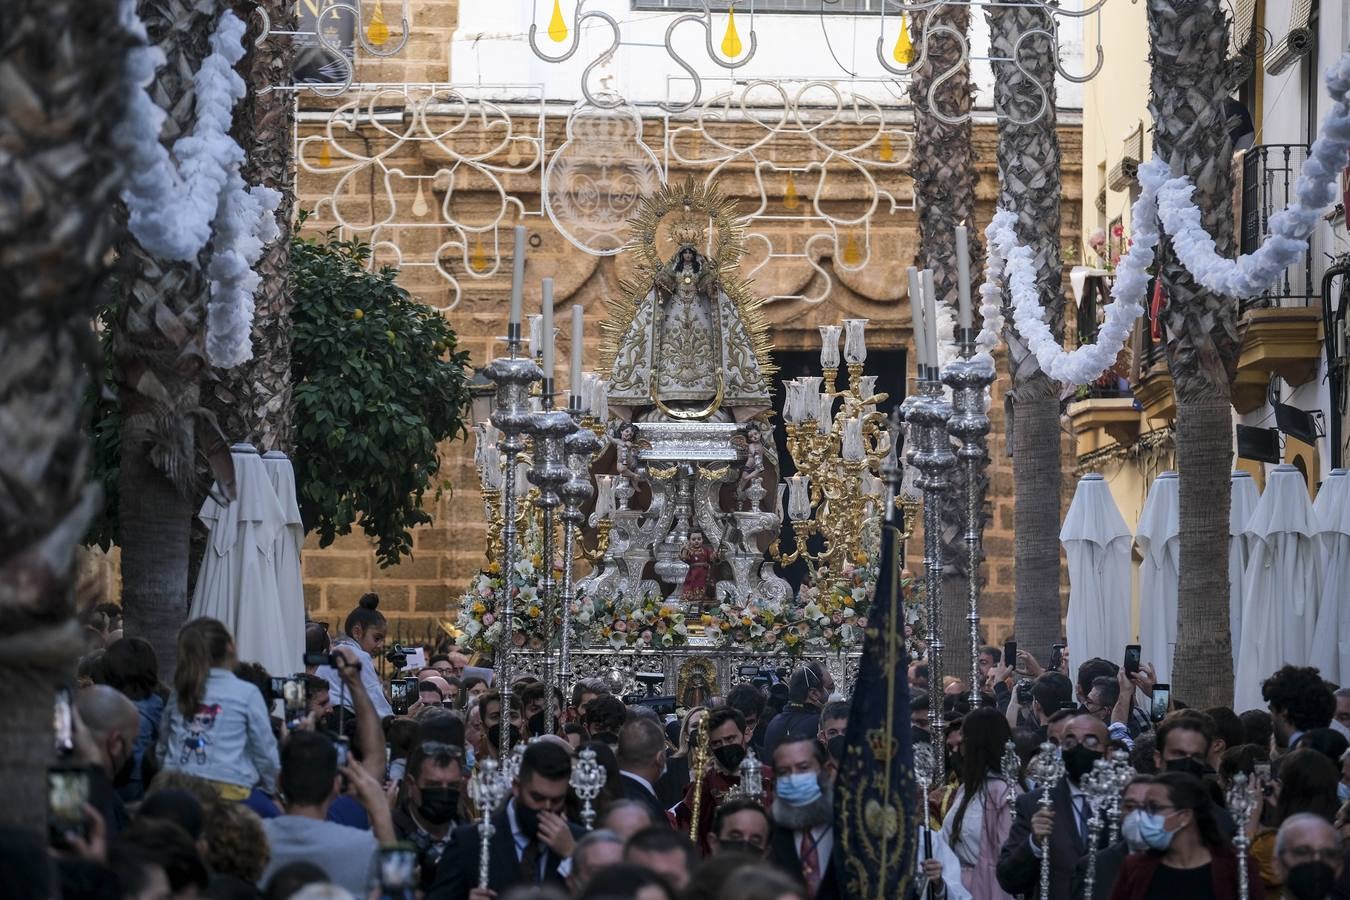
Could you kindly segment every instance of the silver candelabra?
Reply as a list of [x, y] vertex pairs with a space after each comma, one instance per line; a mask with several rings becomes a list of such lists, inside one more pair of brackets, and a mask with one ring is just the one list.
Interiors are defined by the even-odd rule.
[[1104, 815], [1117, 791], [1117, 779], [1114, 765], [1106, 759], [1096, 759], [1092, 769], [1083, 779], [1081, 785], [1088, 802], [1091, 813], [1088, 823], [1088, 852], [1085, 875], [1084, 897], [1090, 900], [1094, 895], [1096, 876], [1098, 848], [1103, 827], [1105, 823]]
[[479, 889], [488, 889], [490, 872], [490, 844], [494, 829], [492, 818], [495, 809], [510, 789], [510, 783], [502, 781], [496, 760], [488, 757], [478, 761], [469, 785], [472, 798], [479, 808], [480, 820], [478, 824], [480, 845], [479, 850]]
[[988, 461], [985, 439], [991, 428], [985, 405], [985, 394], [995, 377], [993, 362], [987, 355], [976, 356], [976, 330], [969, 328], [958, 331], [960, 358], [948, 364], [941, 375], [942, 382], [951, 388], [954, 413], [947, 423], [947, 433], [962, 443], [956, 454], [965, 471], [965, 540], [968, 568], [968, 621], [970, 648], [970, 709], [978, 708], [980, 700], [979, 669], [980, 640], [979, 635], [980, 561], [983, 524], [980, 484], [982, 472]]
[[1239, 900], [1248, 900], [1250, 893], [1248, 866], [1248, 857], [1249, 839], [1247, 831], [1248, 820], [1258, 805], [1258, 796], [1246, 773], [1239, 772], [1235, 775], [1227, 792], [1227, 808], [1233, 818], [1236, 829], [1233, 840], [1237, 851], [1239, 876]]
[[1128, 754], [1123, 750], [1115, 750], [1109, 755], [1114, 784], [1114, 788], [1107, 809], [1107, 818], [1109, 827], [1108, 842], [1113, 843], [1118, 839], [1121, 816], [1121, 803], [1123, 792], [1137, 772], [1130, 764]]
[[912, 431], [916, 439], [915, 451], [911, 459], [921, 474], [918, 484], [923, 492], [925, 591], [927, 608], [929, 687], [929, 719], [933, 749], [933, 774], [936, 785], [945, 784], [944, 739], [941, 716], [943, 696], [943, 643], [941, 631], [942, 585], [943, 558], [941, 536], [941, 511], [943, 495], [950, 489], [949, 473], [956, 463], [946, 426], [952, 415], [952, 405], [945, 399], [937, 368], [927, 367], [918, 385], [918, 395], [907, 411], [907, 418], [915, 427]]
[[606, 782], [606, 773], [604, 767], [597, 761], [595, 751], [590, 748], [583, 748], [579, 752], [570, 777], [570, 786], [583, 804], [581, 813], [585, 826], [588, 830], [592, 829], [596, 813], [591, 802], [598, 797]]
[[[592, 459], [603, 447], [601, 440], [582, 422], [583, 408], [581, 395], [574, 389], [569, 402], [569, 414], [576, 427], [564, 438], [564, 457], [568, 476], [561, 486], [563, 533], [563, 573], [561, 623], [562, 631], [559, 648], [558, 685], [565, 698], [570, 691], [572, 679], [571, 638], [572, 607], [575, 594], [574, 571], [574, 550], [579, 527], [586, 520], [582, 509], [595, 493], [591, 479], [590, 470]], [[550, 712], [552, 703], [552, 691], [550, 690]]]
[[[1041, 811], [1053, 808], [1053, 790], [1065, 774], [1065, 765], [1059, 749], [1056, 745], [1046, 742], [1041, 744], [1039, 752], [1029, 765], [1029, 772], [1034, 777], [1041, 792], [1038, 802]], [[1041, 850], [1039, 888], [1039, 900], [1049, 900], [1051, 867], [1050, 852], [1050, 836], [1046, 835], [1040, 842]]]
[[501, 699], [500, 752], [505, 755], [510, 742], [510, 689], [514, 623], [513, 580], [518, 551], [516, 525], [517, 507], [516, 459], [525, 446], [524, 437], [533, 426], [529, 387], [544, 376], [532, 359], [520, 356], [520, 325], [516, 323], [508, 326], [507, 347], [508, 355], [493, 361], [484, 372], [496, 385], [495, 407], [491, 417], [492, 424], [501, 434], [499, 448], [504, 461], [502, 494], [503, 514], [503, 549], [502, 568], [505, 586], [505, 597], [500, 610], [502, 629], [497, 651], [496, 686]]
[[552, 733], [556, 712], [555, 706], [552, 647], [554, 614], [557, 601], [553, 562], [556, 551], [554, 529], [555, 510], [562, 504], [561, 490], [572, 475], [565, 463], [565, 439], [578, 428], [569, 412], [553, 409], [553, 380], [546, 372], [542, 392], [542, 409], [532, 415], [533, 459], [527, 478], [540, 491], [535, 505], [542, 513], [542, 570], [540, 587], [545, 649], [543, 658], [546, 692], [544, 733]]

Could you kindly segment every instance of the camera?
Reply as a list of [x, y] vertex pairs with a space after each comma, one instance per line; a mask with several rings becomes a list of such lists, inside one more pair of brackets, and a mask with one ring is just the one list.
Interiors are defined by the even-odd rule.
[[1019, 705], [1026, 705], [1031, 703], [1033, 699], [1033, 680], [1024, 678], [1018, 680], [1015, 687], [1016, 698]]
[[666, 678], [663, 672], [638, 672], [634, 674], [634, 679], [645, 687], [645, 697], [655, 697], [659, 687], [665, 683]]
[[395, 643], [385, 654], [385, 659], [391, 663], [398, 670], [406, 669], [408, 657], [413, 655], [417, 652], [417, 648], [408, 647]]
[[303, 657], [303, 666], [308, 667], [326, 666], [337, 669], [347, 666], [360, 670], [360, 660], [348, 663], [335, 653], [321, 652], [306, 652]]

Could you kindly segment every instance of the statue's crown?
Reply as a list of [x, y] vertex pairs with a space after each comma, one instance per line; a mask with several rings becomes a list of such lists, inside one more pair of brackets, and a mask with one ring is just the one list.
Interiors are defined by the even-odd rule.
[[693, 198], [685, 195], [681, 209], [673, 213], [668, 234], [671, 240], [679, 246], [690, 245], [697, 249], [702, 246], [705, 240], [707, 228], [707, 213], [693, 210]]

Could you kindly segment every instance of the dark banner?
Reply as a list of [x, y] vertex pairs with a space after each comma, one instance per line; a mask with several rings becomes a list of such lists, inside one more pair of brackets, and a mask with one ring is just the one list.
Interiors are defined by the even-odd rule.
[[859, 900], [901, 900], [909, 896], [910, 883], [914, 880], [916, 828], [920, 824], [913, 759], [907, 671], [909, 662], [904, 635], [904, 612], [898, 551], [901, 541], [896, 525], [887, 521], [882, 530], [878, 579], [869, 617], [862, 657], [852, 696], [845, 751], [836, 782], [835, 828], [843, 852], [842, 895]]

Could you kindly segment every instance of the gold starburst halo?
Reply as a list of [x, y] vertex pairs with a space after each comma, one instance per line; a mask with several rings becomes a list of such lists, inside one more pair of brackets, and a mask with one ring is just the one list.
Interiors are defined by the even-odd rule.
[[632, 236], [624, 250], [635, 257], [635, 278], [619, 283], [621, 297], [606, 299], [607, 319], [602, 323], [601, 370], [611, 370], [621, 342], [642, 302], [681, 245], [694, 245], [714, 268], [724, 290], [735, 305], [748, 334], [763, 378], [768, 382], [778, 370], [771, 358], [770, 328], [762, 312], [764, 301], [751, 293], [752, 281], [740, 277], [744, 224], [735, 216], [736, 200], [723, 196], [716, 184], [702, 184], [689, 175], [681, 184], [668, 184], [639, 203], [637, 214], [629, 222]]

